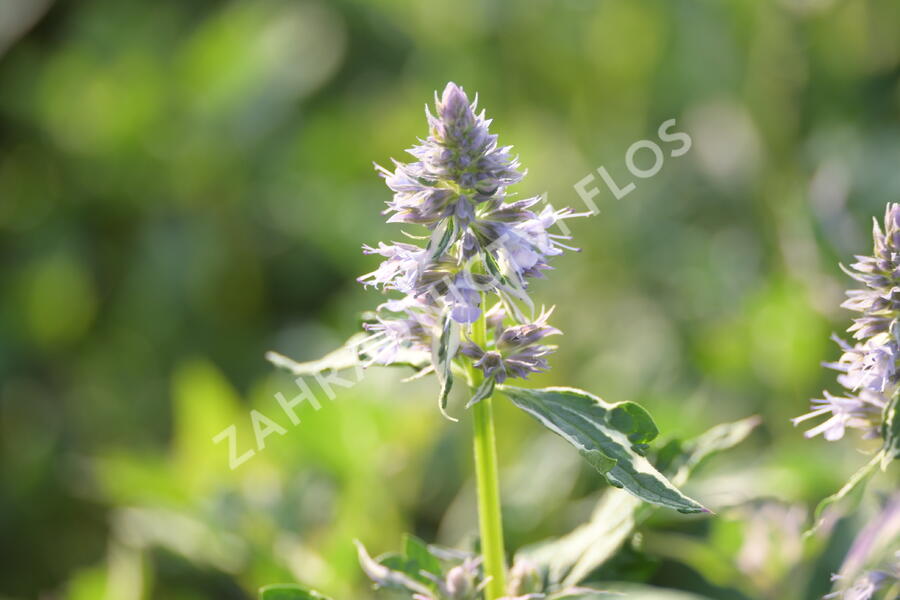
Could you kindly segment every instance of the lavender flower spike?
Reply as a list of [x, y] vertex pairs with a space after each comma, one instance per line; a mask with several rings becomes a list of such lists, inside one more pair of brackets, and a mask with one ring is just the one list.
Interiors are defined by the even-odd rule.
[[[389, 221], [425, 227], [421, 235], [408, 236], [423, 243], [395, 242], [363, 247], [365, 253], [384, 258], [376, 269], [358, 279], [362, 284], [401, 296], [383, 303], [366, 327], [370, 337], [360, 346], [364, 364], [395, 364], [411, 352], [431, 354], [431, 365], [421, 371], [435, 372], [441, 384], [440, 402], [444, 406], [452, 382], [454, 362], [467, 369], [466, 362], [487, 374], [484, 392], [509, 378], [523, 378], [549, 368], [547, 357], [556, 347], [540, 343], [545, 336], [561, 333], [546, 323], [551, 311], [543, 312], [535, 319], [518, 304], [534, 309], [527, 292], [529, 278], [541, 276], [551, 257], [575, 248], [566, 245], [569, 235], [551, 231], [560, 221], [580, 215], [567, 208], [557, 210], [548, 205], [537, 211], [541, 196], [510, 202], [506, 189], [524, 178], [517, 158], [489, 132], [490, 122], [459, 86], [449, 82], [432, 109], [425, 108], [430, 135], [408, 151], [416, 159], [409, 163], [394, 161], [394, 170], [376, 167], [394, 195], [385, 212]], [[472, 327], [487, 309], [493, 338], [481, 341], [483, 348], [472, 342]]]
[[877, 437], [882, 434], [885, 409], [897, 393], [900, 385], [900, 370], [897, 363], [900, 356], [900, 204], [892, 203], [887, 206], [882, 228], [876, 220], [873, 229], [874, 247], [872, 256], [858, 256], [849, 269], [843, 267], [846, 273], [865, 286], [863, 289], [850, 290], [842, 307], [861, 313], [848, 330], [858, 342], [853, 347], [839, 338], [834, 338], [844, 352], [839, 360], [824, 365], [839, 372], [837, 380], [848, 392], [837, 397], [825, 391], [823, 399], [812, 400], [812, 411], [794, 419], [794, 424], [829, 414], [828, 419], [806, 432], [807, 438], [822, 434], [829, 441], [841, 440], [847, 427], [863, 430], [865, 437]]

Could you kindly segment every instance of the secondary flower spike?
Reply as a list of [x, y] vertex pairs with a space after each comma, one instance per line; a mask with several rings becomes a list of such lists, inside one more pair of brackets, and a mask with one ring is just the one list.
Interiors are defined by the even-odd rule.
[[813, 400], [811, 412], [792, 420], [795, 424], [818, 417], [829, 416], [826, 420], [806, 432], [807, 438], [820, 434], [830, 441], [841, 439], [848, 427], [863, 430], [864, 437], [873, 438], [881, 435], [885, 409], [898, 390], [899, 374], [896, 361], [900, 355], [900, 264], [900, 205], [892, 203], [887, 206], [882, 228], [875, 219], [873, 229], [874, 247], [872, 256], [857, 256], [855, 261], [845, 272], [863, 285], [862, 289], [849, 290], [842, 307], [861, 313], [848, 330], [857, 342], [852, 346], [840, 338], [835, 338], [843, 353], [837, 362], [824, 364], [840, 373], [836, 379], [847, 391], [840, 397], [824, 392], [824, 398]]

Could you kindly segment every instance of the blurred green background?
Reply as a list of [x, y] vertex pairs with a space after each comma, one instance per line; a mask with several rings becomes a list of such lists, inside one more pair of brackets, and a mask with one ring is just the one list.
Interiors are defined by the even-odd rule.
[[[806, 440], [789, 423], [834, 378], [819, 363], [837, 356], [828, 334], [845, 329], [850, 315], [838, 308], [847, 279], [836, 265], [870, 249], [870, 218], [900, 196], [900, 4], [894, 0], [609, 0], [441, 2], [287, 1], [0, 0], [0, 597], [81, 600], [251, 598], [260, 584], [299, 579], [339, 598], [368, 598], [351, 541], [358, 537], [375, 553], [397, 547], [403, 530], [449, 545], [465, 545], [476, 529], [467, 417], [456, 403], [457, 425], [440, 418], [431, 379], [404, 384], [398, 371], [377, 370], [293, 427], [279, 414], [273, 393], [295, 394], [294, 384], [262, 359], [269, 348], [305, 360], [331, 350], [357, 329], [357, 314], [381, 301], [354, 281], [376, 264], [359, 246], [401, 236], [379, 213], [390, 194], [374, 171], [427, 133], [422, 107], [449, 79], [478, 94], [503, 143], [513, 144], [530, 174], [516, 191], [582, 209], [574, 184], [601, 165], [621, 184], [631, 179], [623, 162], [627, 148], [672, 117], [694, 146], [619, 201], [605, 188], [595, 200], [602, 213], [571, 224], [581, 254], [567, 254], [533, 292], [538, 303], [556, 304], [555, 324], [565, 331], [550, 372], [532, 383], [581, 386], [611, 401], [635, 400], [650, 408], [664, 435], [691, 436], [718, 422], [759, 413], [765, 423], [748, 443], [718, 460], [687, 490], [721, 513], [714, 521], [659, 513], [616, 576], [695, 591], [712, 598], [813, 598], [827, 591], [855, 524], [810, 555], [797, 547], [804, 510], [837, 488], [864, 459], [852, 437], [839, 443]], [[499, 402], [499, 437], [508, 545], [513, 549], [569, 530], [586, 517], [604, 484], [569, 448], [505, 402]], [[210, 438], [234, 422], [240, 452], [254, 446], [248, 412], [255, 407], [289, 429], [233, 473], [226, 448]]]

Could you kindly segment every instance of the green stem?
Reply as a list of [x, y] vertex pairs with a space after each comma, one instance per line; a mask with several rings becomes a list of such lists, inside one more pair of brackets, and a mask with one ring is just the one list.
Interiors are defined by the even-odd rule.
[[[481, 543], [485, 576], [490, 579], [485, 590], [485, 600], [495, 600], [505, 595], [506, 566], [501, 513], [497, 455], [491, 396], [487, 397], [473, 406], [474, 442], [474, 453]], [[480, 319], [474, 324], [473, 341], [484, 349], [486, 342], [486, 323], [483, 311]], [[474, 391], [483, 381], [483, 372], [473, 367], [470, 371]]]

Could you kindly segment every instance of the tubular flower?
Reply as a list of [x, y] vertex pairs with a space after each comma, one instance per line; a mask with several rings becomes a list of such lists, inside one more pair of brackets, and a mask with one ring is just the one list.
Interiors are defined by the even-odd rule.
[[812, 400], [812, 411], [792, 420], [795, 424], [821, 416], [830, 415], [825, 421], [806, 432], [807, 438], [821, 434], [829, 441], [840, 440], [848, 427], [862, 430], [865, 437], [878, 437], [881, 433], [885, 410], [898, 389], [900, 378], [897, 361], [900, 356], [900, 205], [892, 203], [887, 206], [883, 224], [884, 230], [875, 219], [873, 229], [874, 247], [872, 256], [857, 256], [855, 261], [845, 272], [866, 287], [849, 291], [842, 307], [860, 313], [848, 330], [857, 342], [852, 346], [840, 338], [834, 337], [843, 352], [838, 361], [823, 365], [839, 372], [837, 382], [848, 391], [840, 397], [824, 392], [824, 398]]
[[[395, 161], [393, 170], [375, 166], [394, 195], [385, 212], [389, 221], [424, 226], [427, 234], [411, 238], [422, 243], [396, 242], [363, 247], [364, 253], [382, 257], [383, 261], [375, 270], [358, 278], [363, 285], [402, 295], [381, 305], [366, 328], [370, 336], [361, 346], [368, 365], [398, 363], [407, 351], [430, 352], [431, 366], [442, 383], [441, 402], [443, 407], [452, 377], [451, 361], [466, 360], [489, 376], [491, 385], [511, 377], [523, 378], [548, 368], [547, 357], [556, 347], [539, 343], [545, 337], [560, 332], [546, 323], [551, 310], [532, 318], [533, 305], [528, 295], [528, 281], [549, 267], [549, 258], [572, 248], [565, 244], [568, 234], [552, 231], [562, 220], [581, 215], [567, 209], [557, 210], [547, 204], [538, 210], [542, 197], [511, 201], [506, 190], [525, 176], [509, 146], [498, 146], [497, 136], [489, 132], [490, 122], [459, 86], [449, 82], [432, 110], [425, 107], [430, 135], [408, 151], [416, 160], [408, 164]], [[472, 327], [489, 308], [486, 318], [493, 337], [474, 344]]]
[[376, 249], [365, 245], [363, 249], [365, 254], [377, 254], [386, 258], [375, 271], [359, 277], [358, 281], [364, 285], [380, 286], [384, 289], [391, 289], [406, 293], [411, 293], [420, 277], [425, 265], [425, 251], [421, 248], [412, 244], [396, 243], [389, 245], [381, 242]]
[[437, 326], [432, 313], [424, 303], [410, 297], [397, 300], [390, 300], [379, 306], [373, 318], [362, 326], [371, 334], [360, 346], [358, 351], [366, 360], [365, 364], [391, 365], [399, 362], [405, 350], [415, 353], [428, 353], [430, 349], [432, 330]]

